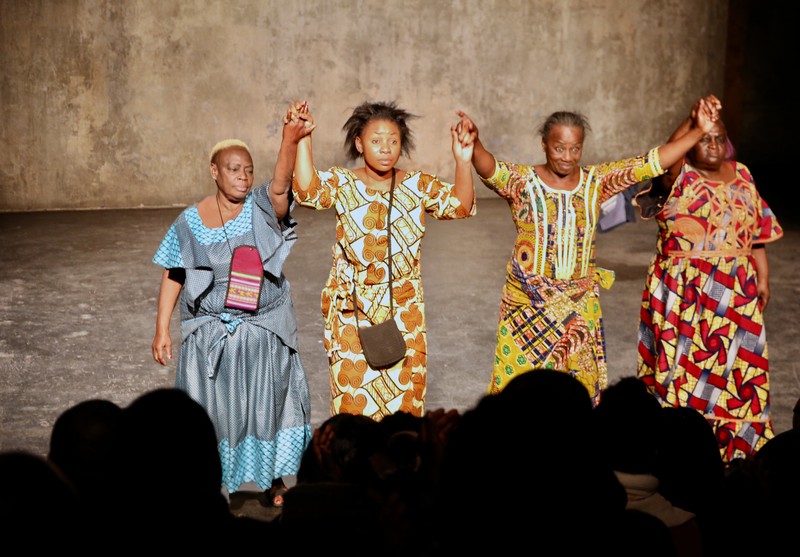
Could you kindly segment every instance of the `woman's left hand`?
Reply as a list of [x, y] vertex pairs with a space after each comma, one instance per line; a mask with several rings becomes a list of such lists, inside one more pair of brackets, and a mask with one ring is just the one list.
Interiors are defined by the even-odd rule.
[[471, 162], [474, 147], [474, 142], [475, 132], [470, 132], [465, 134], [461, 127], [460, 121], [458, 124], [454, 124], [451, 128], [452, 150], [457, 161]]
[[694, 118], [696, 126], [701, 129], [704, 133], [708, 133], [712, 132], [715, 124], [719, 118], [719, 111], [720, 105], [710, 101], [703, 97], [699, 102]]
[[295, 101], [290, 107], [284, 117], [284, 124], [283, 137], [289, 139], [296, 143], [312, 133], [316, 127], [314, 120], [310, 112], [307, 101]]
[[768, 281], [758, 281], [757, 288], [759, 308], [763, 312], [767, 306], [770, 298], [770, 289]]

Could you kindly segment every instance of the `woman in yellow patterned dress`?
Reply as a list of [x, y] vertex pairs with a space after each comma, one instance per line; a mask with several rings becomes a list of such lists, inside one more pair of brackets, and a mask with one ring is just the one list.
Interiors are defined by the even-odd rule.
[[[750, 457], [774, 436], [770, 413], [768, 351], [762, 312], [770, 299], [769, 276], [765, 244], [782, 238], [783, 232], [772, 211], [759, 194], [748, 168], [733, 159], [733, 151], [723, 123], [719, 121], [680, 162], [654, 183], [652, 189], [637, 196], [637, 205], [646, 200], [667, 199], [653, 211], [659, 230], [655, 254], [649, 268], [642, 300], [638, 350], [639, 358], [638, 375], [664, 407], [691, 407], [702, 413], [713, 427], [723, 461]], [[687, 118], [671, 137], [683, 135], [690, 124]]]
[[[330, 368], [331, 414], [347, 413], [367, 415], [377, 420], [400, 410], [420, 417], [424, 414], [427, 353], [425, 312], [420, 273], [421, 242], [425, 232], [425, 215], [440, 219], [465, 218], [475, 214], [474, 190], [471, 165], [472, 147], [470, 134], [458, 134], [454, 125], [451, 129], [452, 148], [455, 161], [455, 184], [447, 183], [430, 174], [417, 170], [402, 170], [395, 167], [401, 155], [409, 155], [413, 148], [413, 138], [407, 122], [415, 117], [392, 103], [361, 103], [343, 126], [346, 135], [345, 146], [349, 159], [363, 158], [363, 165], [352, 170], [335, 166], [326, 171], [318, 171], [313, 164], [310, 135], [299, 145], [293, 188], [297, 201], [302, 205], [318, 209], [336, 208], [336, 241], [333, 247], [333, 264], [321, 296], [322, 311], [325, 323], [324, 338]], [[406, 357], [388, 368], [372, 369], [367, 363], [359, 341], [358, 326], [381, 323], [390, 317], [394, 318], [406, 342]], [[390, 316], [387, 256], [387, 215], [391, 220], [392, 294], [394, 314]], [[307, 104], [299, 103], [293, 108], [312, 124]], [[388, 216], [391, 185], [395, 179], [391, 212]], [[357, 292], [358, 316], [354, 312], [354, 285]]]
[[716, 119], [718, 107], [704, 103], [690, 131], [679, 139], [652, 149], [644, 155], [614, 162], [581, 166], [582, 149], [588, 122], [582, 114], [562, 111], [551, 114], [539, 129], [546, 163], [532, 166], [498, 161], [483, 145], [474, 122], [461, 111], [461, 130], [475, 134], [472, 164], [484, 183], [509, 203], [517, 232], [513, 254], [507, 266], [507, 278], [503, 290], [498, 327], [494, 368], [488, 388], [489, 393], [499, 393], [514, 376], [534, 370], [551, 369], [570, 373], [586, 387], [595, 405], [607, 383], [605, 343], [598, 287], [609, 288], [613, 282], [613, 272], [595, 266], [595, 243], [600, 205], [612, 196], [637, 183], [658, 175], [682, 157], [702, 136]]

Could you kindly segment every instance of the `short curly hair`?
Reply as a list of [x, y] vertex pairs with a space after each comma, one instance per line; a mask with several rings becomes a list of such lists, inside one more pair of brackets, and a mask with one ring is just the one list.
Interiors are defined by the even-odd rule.
[[397, 106], [395, 101], [390, 102], [365, 102], [356, 107], [342, 128], [345, 132], [344, 146], [349, 160], [355, 160], [362, 156], [358, 151], [355, 145], [355, 138], [359, 137], [369, 122], [376, 120], [383, 120], [395, 123], [400, 131], [401, 153], [409, 157], [414, 148], [414, 142], [411, 131], [407, 122], [418, 117]]
[[219, 153], [227, 149], [235, 147], [244, 149], [252, 159], [252, 155], [250, 149], [246, 143], [238, 139], [227, 139], [218, 142], [210, 151], [209, 158], [210, 163], [216, 163], [216, 158]]

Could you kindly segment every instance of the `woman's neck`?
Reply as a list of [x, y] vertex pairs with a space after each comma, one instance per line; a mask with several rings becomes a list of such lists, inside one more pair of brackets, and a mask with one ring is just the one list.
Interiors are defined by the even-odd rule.
[[384, 173], [375, 170], [367, 166], [354, 170], [357, 177], [369, 188], [378, 191], [387, 191], [391, 188], [392, 174], [397, 171], [393, 168]]
[[215, 195], [215, 201], [222, 224], [236, 218], [240, 214], [245, 200], [232, 200], [226, 197], [222, 192], [218, 191]]
[[569, 174], [562, 176], [554, 172], [546, 165], [536, 165], [534, 168], [542, 182], [549, 187], [556, 190], [572, 190], [579, 184], [581, 172], [580, 167], [576, 167], [574, 171]]
[[694, 166], [695, 170], [705, 179], [713, 181], [722, 181], [726, 182], [732, 180], [734, 176], [733, 165], [727, 163], [730, 161], [723, 161], [718, 167], [702, 166]]

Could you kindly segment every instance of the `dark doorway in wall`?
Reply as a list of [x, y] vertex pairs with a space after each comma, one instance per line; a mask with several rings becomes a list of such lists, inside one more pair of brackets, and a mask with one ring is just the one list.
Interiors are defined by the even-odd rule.
[[797, 87], [794, 81], [798, 66], [797, 26], [787, 3], [752, 0], [731, 0], [729, 6], [723, 115], [731, 138], [737, 150], [737, 158], [750, 168], [760, 192], [782, 223], [800, 224], [796, 209], [792, 202], [799, 197], [800, 186], [794, 176], [800, 158], [797, 147], [798, 123]]

